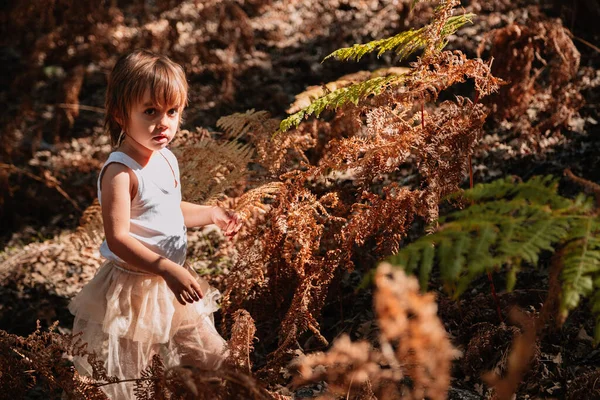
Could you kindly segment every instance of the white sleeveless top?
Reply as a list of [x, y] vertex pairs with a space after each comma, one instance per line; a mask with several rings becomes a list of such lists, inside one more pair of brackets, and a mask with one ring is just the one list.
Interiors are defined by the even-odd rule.
[[[180, 265], [184, 264], [186, 258], [187, 242], [186, 228], [180, 206], [181, 200], [181, 190], [180, 173], [177, 160], [173, 153], [165, 148], [155, 152], [146, 166], [143, 167], [125, 153], [118, 151], [112, 152], [102, 168], [97, 182], [98, 198], [101, 203], [101, 189], [100, 184], [104, 171], [109, 164], [115, 162], [123, 164], [131, 169], [136, 175], [138, 182], [138, 191], [131, 204], [130, 221], [130, 235], [138, 240], [154, 252]], [[110, 250], [105, 239], [100, 247], [100, 254], [107, 259], [125, 267], [126, 263]], [[177, 182], [175, 188], [173, 174]]]

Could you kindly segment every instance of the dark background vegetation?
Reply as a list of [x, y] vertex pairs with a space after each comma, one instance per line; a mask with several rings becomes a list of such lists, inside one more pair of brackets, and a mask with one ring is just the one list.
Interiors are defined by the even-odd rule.
[[[309, 0], [185, 1], [100, 1], [52, 0], [30, 1], [7, 0], [0, 5], [0, 98], [4, 106], [0, 109], [0, 249], [7, 255], [31, 243], [52, 239], [77, 228], [83, 213], [96, 196], [96, 174], [110, 150], [109, 140], [102, 131], [102, 112], [107, 75], [119, 55], [141, 46], [166, 54], [185, 67], [190, 84], [190, 101], [183, 128], [203, 127], [216, 132], [216, 120], [222, 116], [251, 109], [266, 110], [276, 117], [284, 117], [295, 96], [309, 86], [330, 82], [348, 73], [398, 65], [394, 56], [366, 56], [360, 63], [320, 62], [325, 56], [338, 48], [385, 37], [426, 23], [431, 9], [418, 5], [411, 14], [407, 1]], [[474, 158], [476, 183], [511, 174], [526, 179], [534, 175], [562, 175], [566, 167], [589, 181], [600, 183], [598, 109], [598, 83], [581, 86], [582, 102], [577, 114], [531, 141], [520, 124], [509, 126], [490, 121], [486, 141], [504, 144]], [[458, 31], [447, 46], [473, 57], [485, 34], [510, 22], [557, 19], [568, 29], [581, 56], [579, 77], [598, 82], [600, 5], [594, 0], [553, 0], [464, 0], [463, 7], [477, 14], [473, 24]], [[42, 254], [20, 271], [19, 266], [0, 271], [4, 286], [0, 291], [0, 329], [23, 335], [33, 332], [37, 318], [46, 326], [58, 318], [67, 330], [71, 319], [65, 309], [68, 300], [94, 272], [95, 261], [75, 260], [68, 267], [58, 268], [53, 254]], [[498, 321], [486, 278], [476, 282], [461, 304], [440, 299], [440, 317], [466, 355], [454, 367], [451, 395], [457, 398], [483, 398], [484, 391], [476, 376], [492, 368], [505, 355], [512, 338], [511, 327]], [[592, 318], [586, 304], [570, 316], [564, 327], [543, 338], [532, 372], [527, 376], [520, 393], [543, 398], [588, 398], [599, 393], [597, 383], [600, 350], [591, 345]], [[345, 279], [338, 295], [323, 310], [322, 332], [330, 339], [345, 330], [358, 336], [372, 316], [369, 293], [353, 297], [356, 275]], [[513, 293], [499, 293], [501, 307], [515, 305], [538, 308], [547, 291], [547, 276], [538, 270], [522, 274]], [[568, 196], [582, 189], [564, 178], [560, 190]], [[514, 55], [508, 51], [495, 57], [498, 63]], [[192, 246], [196, 255], [209, 250], [201, 244]], [[456, 89], [456, 93], [470, 92], [467, 87]], [[82, 270], [72, 266], [78, 262], [87, 268]], [[306, 389], [307, 397], [317, 389]], [[502, 276], [496, 284], [502, 288]]]

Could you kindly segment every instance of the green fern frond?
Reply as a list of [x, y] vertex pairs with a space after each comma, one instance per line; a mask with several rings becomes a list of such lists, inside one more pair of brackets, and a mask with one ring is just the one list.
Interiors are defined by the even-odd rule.
[[[343, 61], [351, 60], [358, 61], [366, 54], [378, 51], [377, 58], [387, 51], [395, 51], [401, 60], [407, 57], [416, 51], [426, 46], [428, 42], [427, 32], [429, 31], [430, 26], [426, 26], [419, 29], [402, 32], [392, 37], [373, 41], [365, 44], [356, 44], [352, 47], [342, 48], [335, 51], [324, 58], [323, 62], [331, 57]], [[449, 17], [442, 29], [441, 38], [446, 37], [452, 34], [467, 23], [472, 23], [473, 14], [464, 14], [464, 15]], [[440, 45], [438, 51], [445, 46]]]
[[569, 238], [569, 243], [564, 247], [562, 260], [563, 266], [563, 270], [561, 275], [562, 287], [561, 314], [565, 317], [569, 310], [574, 309], [579, 303], [582, 296], [585, 297], [590, 296], [594, 290], [594, 281], [600, 279], [600, 240], [597, 236], [600, 231], [600, 222], [596, 219], [588, 219], [577, 220], [572, 226]]
[[485, 200], [502, 199], [522, 199], [532, 203], [547, 204], [556, 209], [565, 207], [571, 202], [564, 198], [557, 193], [559, 179], [551, 176], [537, 176], [532, 178], [526, 182], [515, 184], [515, 178], [511, 176], [486, 184], [476, 184], [474, 188], [464, 192], [449, 196], [449, 198], [455, 198], [460, 197], [475, 202], [480, 202]]
[[457, 281], [460, 275], [463, 265], [465, 265], [468, 252], [472, 244], [471, 236], [462, 234], [454, 235], [451, 234], [446, 237], [441, 237], [440, 240], [438, 253], [440, 260], [448, 260], [447, 267], [441, 271], [443, 280], [448, 281]]
[[578, 306], [583, 297], [592, 298], [592, 310], [597, 315], [596, 338], [600, 340], [600, 247], [600, 220], [592, 205], [592, 200], [581, 195], [572, 200], [558, 195], [558, 180], [550, 176], [533, 178], [526, 182], [515, 183], [513, 178], [506, 178], [465, 191], [460, 195], [474, 203], [470, 206], [440, 218], [440, 225], [434, 233], [420, 238], [389, 258], [390, 262], [418, 275], [424, 289], [435, 265], [439, 268], [441, 279], [455, 297], [460, 296], [476, 278], [488, 271], [507, 266], [507, 289], [511, 290], [516, 281], [518, 272], [524, 263], [536, 266], [542, 251], [554, 251], [555, 247], [560, 246], [563, 269], [561, 275], [562, 297], [560, 310], [563, 317], [571, 310]]
[[361, 100], [371, 95], [376, 95], [381, 93], [390, 86], [398, 84], [403, 80], [403, 75], [389, 75], [391, 76], [378, 77], [338, 89], [314, 101], [307, 107], [293, 114], [281, 122], [279, 130], [283, 133], [292, 127], [297, 127], [304, 118], [314, 114], [318, 117], [325, 109], [336, 109], [350, 102], [356, 104]]

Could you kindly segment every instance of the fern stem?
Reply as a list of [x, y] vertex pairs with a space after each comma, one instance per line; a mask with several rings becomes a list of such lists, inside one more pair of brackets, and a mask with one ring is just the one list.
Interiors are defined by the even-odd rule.
[[472, 158], [470, 154], [469, 153], [468, 158], [469, 171], [470, 183], [470, 189], [473, 189], [474, 183], [473, 173], [472, 164]]
[[110, 382], [110, 381], [102, 383], [97, 383], [92, 385], [96, 387], [97, 388], [99, 388], [104, 386], [130, 382], [153, 381], [157, 382], [161, 379], [157, 378], [150, 377], [148, 378], [134, 378], [119, 380], [115, 382]]
[[421, 103], [421, 112], [422, 126], [423, 132], [425, 129], [424, 112], [424, 98]]
[[502, 315], [500, 306], [496, 291], [491, 272], [488, 269], [487, 273], [488, 279], [489, 280], [492, 294], [496, 307], [496, 309], [500, 322], [504, 322], [504, 319]]

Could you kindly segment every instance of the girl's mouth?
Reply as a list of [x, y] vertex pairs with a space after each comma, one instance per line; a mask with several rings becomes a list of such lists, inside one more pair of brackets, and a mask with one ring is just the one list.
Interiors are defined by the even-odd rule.
[[153, 137], [153, 139], [151, 140], [161, 143], [163, 143], [168, 141], [168, 137], [165, 135], [160, 135]]

